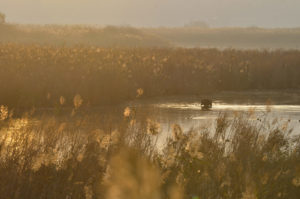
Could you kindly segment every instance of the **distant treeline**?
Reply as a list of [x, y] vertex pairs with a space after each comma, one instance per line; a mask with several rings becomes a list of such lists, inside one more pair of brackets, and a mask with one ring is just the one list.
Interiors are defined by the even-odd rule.
[[112, 26], [102, 27], [75, 25], [43, 25], [45, 26], [32, 25], [0, 24], [0, 42], [14, 42], [30, 44], [36, 43], [45, 44], [69, 46], [76, 45], [90, 45], [102, 47], [181, 47], [221, 48], [258, 49], [300, 49], [300, 28], [267, 29], [254, 27], [246, 28], [212, 28], [190, 27], [168, 28], [145, 28], [123, 27], [116, 27]]
[[119, 27], [109, 26], [102, 28], [89, 26], [73, 25], [46, 25], [42, 26], [36, 25], [26, 25], [4, 24], [0, 24], [0, 42], [5, 43], [10, 42], [14, 42], [26, 44], [46, 44], [63, 46], [84, 45], [94, 45], [104, 47], [168, 47], [171, 45], [166, 41], [153, 34], [144, 32], [138, 29], [130, 27]]
[[60, 104], [61, 97], [63, 97], [64, 106], [72, 105], [74, 96], [81, 95], [85, 105], [95, 106], [119, 103], [133, 99], [139, 94], [146, 98], [157, 96], [192, 95], [221, 91], [234, 91], [256, 89], [295, 89], [300, 88], [300, 51], [261, 51], [249, 50], [245, 51], [237, 50], [195, 49], [123, 48], [71, 47], [61, 47], [12, 44], [1, 44], [0, 49], [0, 104], [7, 105], [11, 107], [52, 107]]
[[178, 46], [185, 47], [206, 47], [221, 48], [260, 49], [300, 49], [300, 28], [293, 28], [269, 29], [253, 27], [245, 28], [206, 28], [188, 27], [183, 28], [167, 28], [147, 29], [144, 31], [149, 32], [169, 41], [174, 44]]

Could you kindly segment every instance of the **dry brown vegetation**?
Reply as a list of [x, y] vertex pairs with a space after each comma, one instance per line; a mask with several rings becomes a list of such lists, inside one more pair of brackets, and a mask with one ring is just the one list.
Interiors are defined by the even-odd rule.
[[[109, 27], [103, 30], [86, 27], [26, 26], [17, 26], [9, 24], [0, 24], [0, 39], [4, 41], [0, 45], [0, 198], [7, 199], [55, 198], [60, 199], [84, 198], [89, 199], [166, 199], [224, 199], [264, 199], [275, 198], [298, 199], [300, 194], [300, 136], [292, 136], [287, 122], [283, 127], [275, 120], [268, 123], [267, 119], [259, 123], [249, 120], [253, 113], [240, 114], [236, 113], [233, 119], [222, 114], [215, 122], [215, 129], [205, 127], [184, 132], [178, 124], [173, 125], [172, 133], [160, 149], [157, 144], [161, 130], [162, 125], [147, 117], [147, 113], [138, 115], [139, 111], [129, 107], [120, 110], [120, 106], [114, 106], [133, 99], [163, 96], [195, 95], [220, 91], [234, 91], [258, 89], [300, 89], [300, 51], [295, 50], [283, 51], [235, 50], [163, 48], [156, 48], [152, 46], [165, 46], [159, 38], [135, 29]], [[99, 106], [119, 116], [112, 118], [100, 107], [96, 116], [90, 113]], [[39, 113], [33, 113], [36, 107]], [[99, 46], [113, 47], [105, 48]]]
[[142, 92], [144, 97], [180, 95], [195, 95], [209, 92], [222, 91], [234, 91], [256, 89], [298, 89], [300, 85], [300, 51], [258, 51], [252, 50], [242, 51], [229, 49], [222, 51], [214, 49], [171, 49], [149, 48], [104, 48], [79, 46], [75, 47], [64, 47], [12, 44], [0, 44], [0, 103], [11, 108], [52, 107], [64, 107], [73, 105], [73, 97], [79, 93], [86, 106], [97, 106], [118, 103], [133, 99]]
[[159, 125], [150, 120], [136, 121], [131, 109], [125, 110], [123, 118], [116, 128], [106, 131], [97, 125], [97, 120], [89, 117], [75, 116], [69, 118], [63, 122], [57, 119], [40, 119], [38, 123], [32, 123], [33, 119], [28, 115], [18, 119], [9, 118], [9, 109], [2, 107], [0, 126], [0, 192], [1, 198], [7, 199], [22, 198], [82, 198], [137, 199], [142, 198], [153, 199], [168, 198], [173, 199], [196, 198], [221, 198], [236, 199], [277, 198], [298, 199], [300, 192], [300, 138], [290, 136], [287, 126], [274, 128], [264, 124], [258, 124], [248, 120], [252, 113], [236, 114], [232, 121], [225, 115], [220, 115], [216, 122], [216, 129], [205, 128], [183, 132], [180, 126], [175, 124], [172, 133], [161, 150], [156, 147], [157, 136], [160, 132]]

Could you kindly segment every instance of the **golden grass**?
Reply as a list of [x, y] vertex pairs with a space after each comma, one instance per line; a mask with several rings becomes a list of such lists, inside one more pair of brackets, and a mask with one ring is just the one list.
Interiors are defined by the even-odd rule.
[[282, 198], [297, 199], [300, 193], [300, 141], [299, 136], [293, 137], [287, 132], [262, 124], [253, 123], [247, 119], [249, 115], [237, 114], [232, 121], [225, 115], [220, 115], [216, 122], [216, 128], [184, 132], [179, 125], [173, 125], [173, 132], [161, 150], [156, 147], [157, 133], [162, 133], [155, 130], [157, 126], [153, 121], [138, 122], [132, 123], [134, 115], [126, 115], [116, 128], [109, 131], [105, 131], [95, 126], [98, 120], [93, 120], [93, 125], [87, 122], [92, 118], [76, 117], [71, 117], [63, 122], [57, 119], [45, 119], [34, 125], [30, 125], [30, 117], [17, 120], [10, 118], [0, 121], [0, 192], [1, 198], [84, 198], [135, 199], [144, 198], [153, 199], [168, 198], [173, 199], [196, 198]]
[[80, 106], [82, 100], [86, 106], [98, 106], [119, 103], [140, 97], [148, 98], [156, 96], [195, 95], [210, 92], [230, 90], [236, 91], [254, 89], [296, 89], [300, 87], [299, 71], [300, 55], [299, 51], [251, 51], [227, 50], [221, 51], [213, 49], [170, 49], [148, 48], [104, 48], [79, 46], [75, 47], [62, 47], [35, 45], [7, 44], [0, 44], [0, 103], [11, 108], [52, 107], [70, 107], [75, 103]]
[[[171, 135], [161, 150], [157, 148], [158, 135], [162, 133], [161, 126], [155, 119], [135, 117], [138, 111], [128, 107], [120, 111], [117, 119], [105, 116], [97, 118], [85, 113], [83, 107], [92, 107], [115, 104], [138, 98], [148, 98], [156, 96], [185, 95], [192, 95], [225, 90], [271, 89], [300, 88], [299, 51], [247, 51], [229, 50], [221, 51], [213, 49], [104, 48], [79, 46], [75, 47], [62, 47], [35, 45], [0, 44], [0, 196], [5, 199], [58, 198], [111, 198], [115, 199], [128, 198], [132, 199], [145, 198], [154, 199], [217, 198], [281, 198], [298, 199], [300, 192], [300, 137], [290, 137], [288, 123], [280, 128], [270, 128], [276, 125], [276, 121], [271, 125], [264, 124], [260, 126], [248, 119], [254, 112], [243, 115], [236, 113], [232, 121], [225, 115], [220, 115], [216, 122], [216, 129], [202, 128], [198, 130], [183, 131], [179, 125], [173, 124]], [[33, 107], [40, 108], [51, 107], [52, 117], [31, 118]], [[55, 117], [70, 109], [72, 113], [66, 118]], [[24, 109], [32, 111], [20, 116]]]

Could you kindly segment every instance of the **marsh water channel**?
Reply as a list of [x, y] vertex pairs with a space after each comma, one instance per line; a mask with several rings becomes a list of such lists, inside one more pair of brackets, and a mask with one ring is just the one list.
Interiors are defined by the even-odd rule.
[[[300, 91], [286, 91], [282, 92], [274, 91], [262, 91], [260, 92], [256, 91], [254, 92], [230, 92], [199, 96], [187, 97], [177, 97], [159, 98], [148, 100], [141, 100], [130, 103], [129, 106], [133, 107], [140, 115], [146, 114], [161, 124], [161, 129], [164, 138], [171, 130], [173, 124], [178, 124], [186, 131], [192, 128], [196, 129], [206, 127], [213, 128], [215, 127], [216, 119], [221, 114], [226, 113], [230, 121], [236, 114], [251, 113], [251, 117], [247, 118], [254, 124], [268, 123], [269, 126], [280, 125], [286, 125], [292, 130], [292, 134], [296, 134], [300, 133]], [[201, 108], [201, 99], [210, 97], [213, 101], [212, 109], [208, 111], [203, 111]]]
[[[251, 117], [245, 118], [255, 125], [259, 125], [268, 126], [272, 128], [286, 126], [291, 135], [296, 134], [300, 134], [300, 91], [286, 91], [282, 92], [262, 91], [260, 92], [256, 91], [254, 92], [227, 92], [215, 94], [183, 97], [169, 97], [146, 99], [141, 98], [116, 107], [107, 107], [89, 108], [89, 110], [84, 112], [83, 116], [88, 116], [87, 123], [88, 131], [97, 128], [103, 129], [106, 133], [118, 127], [119, 123], [124, 121], [123, 111], [128, 106], [134, 115], [134, 118], [137, 122], [148, 119], [158, 124], [160, 129], [158, 145], [163, 144], [165, 139], [171, 135], [173, 125], [178, 123], [185, 132], [191, 129], [200, 130], [203, 128], [209, 129], [213, 131], [215, 128], [216, 120], [220, 114], [226, 114], [229, 121], [233, 119], [238, 114], [251, 113]], [[47, 111], [41, 111], [43, 117], [37, 116], [27, 124], [37, 124], [50, 120], [49, 118], [54, 117], [52, 109]], [[59, 116], [55, 115], [57, 121], [62, 123], [71, 119], [75, 121], [76, 118], [70, 116], [72, 109], [62, 110], [63, 114]], [[213, 104], [211, 110], [205, 111], [201, 110], [201, 99], [208, 98], [213, 99]], [[78, 114], [78, 118], [82, 118], [82, 114]]]

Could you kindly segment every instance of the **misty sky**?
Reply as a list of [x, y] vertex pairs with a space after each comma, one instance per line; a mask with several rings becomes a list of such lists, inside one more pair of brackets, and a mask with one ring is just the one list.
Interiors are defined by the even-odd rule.
[[78, 24], [119, 25], [146, 26], [181, 26], [191, 21], [201, 20], [206, 22], [213, 26], [250, 26], [273, 27], [300, 27], [300, 0], [0, 0], [0, 12], [7, 14], [7, 21], [14, 23], [37, 24]]

